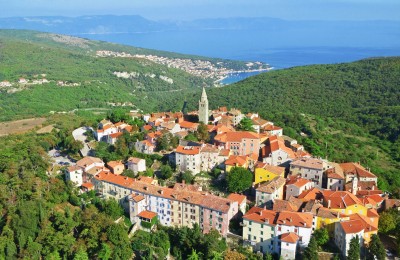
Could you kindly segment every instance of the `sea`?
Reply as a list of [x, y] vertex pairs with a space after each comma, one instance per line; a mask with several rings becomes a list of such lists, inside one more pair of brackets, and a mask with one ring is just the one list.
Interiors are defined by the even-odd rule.
[[[390, 34], [382, 32], [360, 32], [342, 35], [338, 33], [329, 36], [318, 33], [305, 35], [302, 31], [281, 32], [275, 31], [270, 32], [262, 29], [246, 30], [227, 30], [211, 29], [207, 30], [186, 31], [182, 30], [133, 33], [76, 34], [76, 36], [145, 48], [212, 57], [248, 61], [260, 61], [268, 64], [275, 69], [284, 69], [292, 67], [316, 64], [330, 64], [354, 61], [371, 57], [394, 56], [400, 56], [400, 38], [398, 34]], [[238, 73], [232, 74], [220, 83], [224, 84], [231, 84], [261, 72], [251, 72], [249, 73]]]

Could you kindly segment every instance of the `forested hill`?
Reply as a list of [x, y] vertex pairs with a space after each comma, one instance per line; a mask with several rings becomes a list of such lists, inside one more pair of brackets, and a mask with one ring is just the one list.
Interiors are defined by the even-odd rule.
[[[400, 140], [399, 136], [400, 122], [400, 57], [367, 59], [351, 63], [307, 66], [269, 72], [248, 78], [238, 83], [220, 88], [207, 89], [207, 94], [211, 108], [224, 106], [240, 108], [244, 112], [259, 112], [261, 116], [283, 126], [285, 133], [297, 139], [307, 147], [314, 155], [326, 157], [334, 161], [359, 161], [384, 178], [380, 178], [381, 187], [386, 189], [400, 187]], [[197, 89], [197, 93], [187, 94], [189, 107], [195, 109], [200, 94]], [[182, 97], [171, 97], [168, 103], [163, 103], [163, 109], [173, 108], [180, 101]], [[300, 132], [305, 133], [309, 136], [300, 135]]]
[[378, 58], [362, 60], [357, 62], [331, 65], [319, 65], [298, 67], [261, 74], [224, 88], [208, 92], [212, 105], [233, 105], [241, 108], [246, 111], [258, 111], [269, 114], [277, 112], [297, 112], [341, 119], [362, 125], [379, 135], [394, 141], [399, 138], [400, 114], [400, 57]]
[[[150, 50], [62, 35], [20, 30], [0, 30], [0, 96], [0, 121], [6, 121], [29, 117], [47, 115], [52, 111], [60, 112], [83, 108], [109, 107], [113, 104], [127, 104], [132, 108], [138, 108], [148, 111], [156, 110], [155, 105], [159, 99], [155, 97], [156, 93], [161, 96], [165, 93], [174, 93], [187, 89], [197, 88], [204, 85], [211, 86], [218, 75], [213, 76], [214, 69], [202, 69], [209, 67], [220, 71], [226, 69], [240, 69], [247, 68], [246, 62], [217, 59]], [[20, 81], [21, 77], [28, 81]], [[191, 70], [186, 68], [196, 68]]]

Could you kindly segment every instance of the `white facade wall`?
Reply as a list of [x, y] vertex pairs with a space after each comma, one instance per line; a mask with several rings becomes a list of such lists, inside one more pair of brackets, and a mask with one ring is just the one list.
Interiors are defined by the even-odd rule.
[[201, 158], [200, 154], [191, 155], [183, 154], [177, 152], [175, 153], [176, 159], [176, 165], [178, 169], [182, 172], [186, 171], [190, 171], [194, 174], [198, 174], [201, 170]]
[[280, 255], [281, 259], [290, 260], [295, 260], [296, 253], [297, 243], [290, 243], [281, 241], [280, 246], [281, 246], [281, 250]]
[[311, 189], [316, 185], [312, 182], [309, 182], [303, 186], [299, 187], [293, 184], [287, 185], [286, 186], [286, 195], [285, 197], [287, 201], [290, 197], [291, 196], [298, 197], [303, 191]]
[[281, 199], [283, 198], [280, 198], [280, 194], [282, 194], [283, 185], [282, 187], [276, 190], [272, 193], [263, 192], [258, 190], [256, 190], [256, 205], [258, 206], [262, 206], [266, 205], [268, 207], [272, 207], [272, 203], [273, 203], [275, 199]]
[[352, 238], [357, 236], [358, 234], [360, 245], [360, 246], [364, 244], [363, 240], [364, 230], [361, 231], [357, 233], [350, 234], [346, 234], [343, 229], [339, 222], [335, 222], [335, 242], [342, 254], [342, 255], [347, 257], [347, 250], [348, 252], [350, 246], [350, 242]]
[[219, 152], [201, 152], [200, 155], [201, 167], [201, 171], [205, 171], [207, 172], [212, 170], [212, 169], [220, 164], [219, 159]]
[[262, 159], [264, 163], [275, 166], [278, 166], [287, 162], [289, 162], [292, 160], [286, 152], [282, 150], [278, 150], [273, 152], [267, 157], [265, 157]]
[[132, 162], [128, 162], [127, 167], [129, 169], [136, 173], [141, 172], [147, 171], [146, 170], [146, 163], [144, 159], [141, 159], [137, 164]]
[[65, 174], [65, 177], [67, 181], [71, 181], [72, 182], [77, 186], [79, 187], [80, 186], [83, 184], [83, 176], [82, 178], [83, 173], [82, 169], [78, 169], [80, 170], [77, 170], [70, 172], [67, 171]]
[[327, 178], [327, 186], [326, 188], [334, 191], [337, 190], [343, 191], [345, 183], [344, 184], [344, 179]]
[[259, 251], [264, 253], [266, 252], [271, 253], [275, 251], [276, 244], [275, 237], [276, 237], [275, 233], [275, 229], [274, 225], [271, 225], [267, 223], [262, 224], [257, 222], [246, 220], [248, 219], [243, 219], [243, 240], [247, 241], [253, 247], [254, 251]]
[[[301, 241], [299, 241], [299, 245], [303, 248], [307, 246], [310, 240], [312, 233], [312, 227], [309, 228], [305, 227], [290, 226], [286, 224], [277, 224], [275, 228], [275, 233], [277, 238], [281, 235], [285, 233], [291, 232], [295, 233], [300, 237]], [[279, 253], [280, 251], [280, 247], [278, 252], [278, 250], [275, 252]]]

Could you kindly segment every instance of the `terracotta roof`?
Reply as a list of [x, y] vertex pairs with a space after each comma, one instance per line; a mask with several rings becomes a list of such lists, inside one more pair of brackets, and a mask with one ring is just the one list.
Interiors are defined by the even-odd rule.
[[336, 191], [324, 190], [323, 193], [324, 201], [324, 205], [327, 206], [330, 204], [330, 208], [339, 209], [337, 208], [344, 209], [355, 204], [362, 205], [363, 205], [361, 201], [354, 195], [351, 193], [347, 191]]
[[299, 237], [296, 233], [290, 232], [288, 233], [286, 233], [282, 234], [280, 239], [282, 242], [293, 243], [297, 243], [298, 239], [299, 241]]
[[315, 187], [314, 188], [307, 190], [303, 191], [298, 197], [300, 199], [305, 200], [303, 201], [314, 200], [318, 200], [322, 199], [322, 191], [319, 189]]
[[294, 152], [289, 148], [285, 146], [283, 138], [276, 136], [270, 136], [267, 141], [266, 144], [261, 150], [262, 157], [269, 157], [271, 153], [275, 152], [280, 150], [286, 152], [289, 158], [293, 159], [296, 157]]
[[132, 194], [131, 196], [132, 198], [135, 202], [139, 202], [145, 199], [144, 196], [136, 194]]
[[256, 188], [256, 191], [265, 193], [269, 193], [271, 194], [275, 192], [284, 186], [286, 181], [285, 178], [281, 177], [282, 176], [278, 176], [273, 179], [267, 182], [261, 182], [258, 188]]
[[296, 186], [296, 187], [300, 188], [312, 182], [310, 180], [301, 178], [302, 177], [294, 176], [290, 176], [287, 181], [286, 184], [287, 186], [292, 185]]
[[239, 205], [243, 203], [244, 202], [246, 202], [246, 196], [244, 195], [234, 193], [230, 193], [232, 194], [229, 194], [227, 198], [233, 201], [237, 201]]
[[324, 207], [322, 207], [318, 209], [317, 214], [318, 217], [330, 219], [343, 218], [348, 217], [348, 216], [344, 214], [337, 211], [334, 211]]
[[323, 170], [323, 162], [321, 159], [313, 158], [300, 158], [290, 163], [291, 166], [302, 167], [314, 169]]
[[232, 142], [242, 142], [243, 139], [259, 139], [259, 135], [255, 133], [247, 131], [240, 131], [236, 132], [228, 132], [216, 135], [213, 139], [223, 143]]
[[219, 155], [220, 156], [229, 156], [230, 154], [230, 150], [228, 149], [221, 149]]
[[201, 153], [218, 153], [219, 155], [220, 149], [219, 151], [218, 147], [208, 144], [207, 144], [201, 147]]
[[282, 130], [282, 129], [281, 127], [270, 124], [268, 124], [262, 128], [266, 131]]
[[379, 217], [379, 216], [378, 212], [374, 209], [368, 209], [367, 212], [367, 217], [371, 218], [375, 218]]
[[378, 224], [379, 223], [375, 222], [368, 217], [357, 213], [350, 215], [350, 220], [361, 220], [363, 223], [364, 227], [364, 231], [367, 232], [377, 231], [378, 229]]
[[253, 207], [243, 216], [243, 220], [244, 219], [252, 221], [259, 223], [266, 224], [275, 225], [275, 220], [278, 214], [278, 213], [274, 211], [261, 208], [257, 207]]
[[116, 184], [123, 187], [127, 187], [127, 188], [135, 182], [135, 179], [119, 175], [116, 175], [109, 172], [104, 172], [104, 171], [95, 175], [95, 179], [96, 179], [100, 181], [105, 181], [107, 182]]
[[396, 208], [400, 207], [400, 199], [385, 199], [385, 209]]
[[339, 164], [335, 163], [330, 163], [333, 167], [329, 169], [328, 168], [325, 172], [327, 176], [327, 178], [336, 179], [345, 179], [345, 177], [342, 169]]
[[88, 183], [83, 183], [81, 186], [89, 190], [93, 189], [94, 187], [95, 186], [91, 183], [87, 182]]
[[150, 211], [146, 211], [148, 210], [140, 212], [137, 216], [143, 218], [148, 219], [152, 219], [156, 217], [157, 217], [157, 213]]
[[301, 212], [305, 212], [312, 213], [314, 215], [316, 215], [319, 208], [321, 208], [324, 206], [317, 200], [310, 200], [308, 201], [307, 201], [303, 207], [302, 206]]
[[340, 222], [340, 226], [341, 225], [343, 229], [346, 234], [352, 234], [361, 232], [365, 228], [363, 222], [364, 221], [358, 220], [348, 220], [350, 221], [346, 221]]
[[84, 168], [92, 164], [96, 163], [100, 163], [104, 164], [104, 162], [99, 158], [87, 156], [82, 159], [78, 161], [77, 161], [76, 165], [80, 167]]
[[146, 176], [141, 176], [137, 178], [139, 182], [140, 181], [145, 183], [152, 184], [155, 180], [153, 178]]
[[277, 219], [276, 224], [279, 224], [289, 226], [293, 226], [310, 228], [312, 227], [313, 215], [308, 213], [293, 212], [287, 211], [283, 211], [281, 212], [280, 212]]
[[122, 166], [120, 165], [124, 166], [122, 162], [120, 161], [109, 161], [108, 163], [107, 161], [107, 166], [114, 168], [118, 166]]
[[127, 161], [131, 163], [138, 164], [140, 161], [145, 160], [145, 159], [133, 157], [130, 157]]
[[147, 125], [143, 126], [143, 129], [147, 131], [149, 131], [153, 128], [152, 127], [151, 125]]
[[224, 164], [227, 165], [234, 166], [238, 166], [243, 167], [248, 161], [248, 156], [242, 155], [244, 156], [230, 155], [228, 159], [226, 160]]
[[377, 178], [376, 175], [375, 175], [364, 168], [364, 167], [357, 163], [343, 163], [339, 165], [343, 170], [346, 175], [349, 174], [357, 175], [358, 177], [371, 178]]
[[82, 168], [77, 165], [74, 165], [70, 166], [67, 168], [68, 172], [70, 172], [82, 170]]
[[179, 124], [181, 128], [192, 129], [197, 129], [198, 125], [199, 125], [198, 123], [194, 123], [187, 121], [183, 121], [179, 123]]
[[176, 149], [176, 153], [178, 153], [188, 155], [195, 155], [200, 153], [201, 146], [178, 146]]
[[293, 211], [297, 212], [302, 206], [304, 202], [303, 201], [292, 196], [287, 200], [285, 200], [275, 199], [273, 205], [273, 210], [276, 211], [280, 212], [281, 211]]
[[111, 138], [117, 138], [123, 135], [123, 133], [121, 132], [116, 132], [118, 133], [113, 133], [109, 135]]
[[266, 163], [261, 162], [257, 162], [255, 168], [262, 168], [272, 173], [277, 175], [281, 175], [285, 171], [285, 167], [281, 167], [277, 166], [269, 165]]

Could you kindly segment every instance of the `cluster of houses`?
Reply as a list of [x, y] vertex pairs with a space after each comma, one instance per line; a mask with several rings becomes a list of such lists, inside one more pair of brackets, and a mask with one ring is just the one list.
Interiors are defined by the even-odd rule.
[[[124, 169], [130, 169], [136, 173], [146, 170], [145, 160], [137, 158], [129, 158], [127, 162], [115, 161], [109, 162], [105, 165], [99, 158], [86, 157], [67, 169], [66, 178], [74, 182], [85, 190], [94, 189], [106, 198], [115, 198], [124, 206], [136, 228], [151, 230], [156, 221], [166, 226], [191, 226], [196, 222], [205, 233], [212, 228], [218, 230], [225, 237], [229, 232], [229, 222], [235, 218], [239, 218], [243, 227], [243, 241], [256, 251], [280, 254], [283, 259], [294, 259], [297, 251], [307, 246], [314, 231], [321, 228], [327, 229], [344, 257], [348, 253], [350, 240], [358, 235], [362, 247], [367, 246], [373, 234], [377, 234], [379, 217], [378, 212], [388, 207], [399, 207], [400, 203], [390, 199], [377, 187], [377, 177], [368, 169], [357, 163], [337, 163], [311, 156], [298, 141], [284, 135], [281, 128], [253, 113], [242, 114], [240, 110], [222, 107], [209, 112], [206, 93], [204, 89], [199, 104], [199, 111], [191, 112], [189, 116], [198, 115], [200, 121], [206, 124], [210, 139], [209, 143], [199, 142], [186, 142], [182, 140], [188, 134], [197, 131], [199, 124], [185, 120], [187, 116], [180, 112], [176, 113], [167, 112], [141, 115], [134, 111], [130, 116], [142, 118], [146, 123], [140, 130], [145, 132], [145, 140], [135, 142], [135, 147], [138, 152], [150, 154], [155, 152], [158, 138], [164, 134], [169, 133], [181, 139], [180, 145], [169, 154], [169, 159], [180, 172], [189, 171], [194, 174], [219, 168], [227, 175], [233, 167], [241, 167], [250, 170], [254, 176], [251, 196], [232, 194], [225, 198], [211, 194], [196, 185], [178, 183], [171, 187], [160, 186], [156, 180], [149, 177], [130, 178], [121, 175]], [[121, 135], [135, 131], [134, 127], [122, 122], [115, 124], [103, 119], [95, 133], [97, 140], [114, 144]], [[237, 127], [244, 117], [251, 120], [254, 131], [238, 131]], [[253, 200], [255, 206], [246, 211], [247, 198]]]

